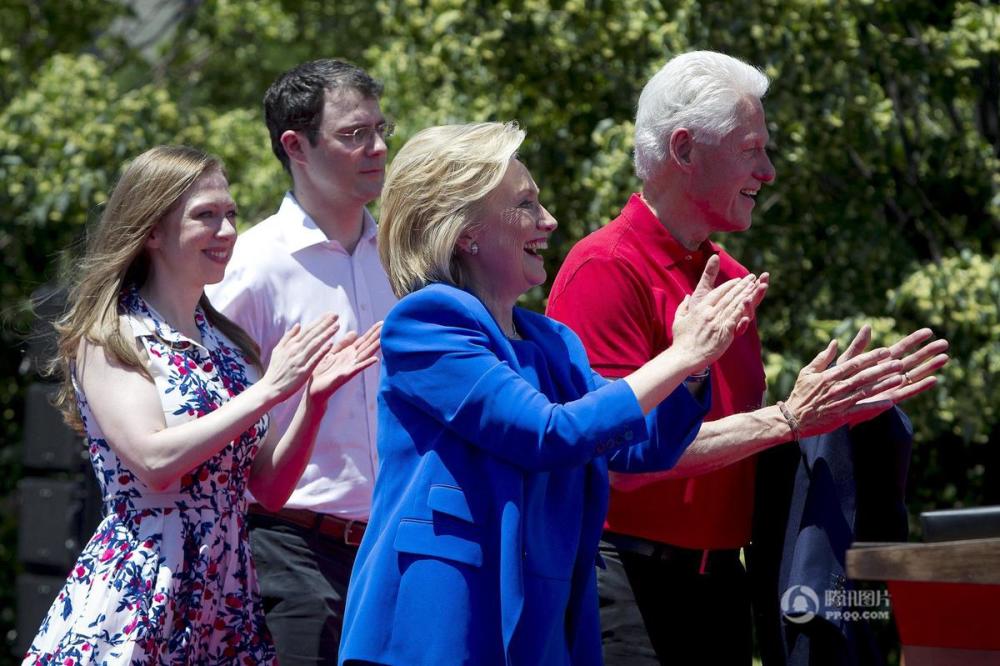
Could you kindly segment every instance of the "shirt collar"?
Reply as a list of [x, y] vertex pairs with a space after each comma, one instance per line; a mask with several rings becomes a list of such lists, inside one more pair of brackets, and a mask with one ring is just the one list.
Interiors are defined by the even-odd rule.
[[647, 247], [654, 248], [663, 267], [670, 267], [677, 264], [696, 266], [700, 271], [711, 255], [720, 253], [721, 249], [717, 244], [707, 239], [695, 250], [689, 250], [676, 240], [638, 193], [634, 193], [621, 213], [630, 221], [632, 229], [646, 241]]
[[[204, 348], [204, 344], [200, 344], [192, 340], [169, 325], [162, 316], [143, 299], [136, 286], [131, 286], [122, 292], [120, 299], [120, 311], [128, 315], [127, 319], [135, 337], [155, 337], [176, 351], [182, 351], [197, 346]], [[208, 329], [205, 316], [199, 304], [195, 312], [195, 322], [201, 332], [203, 343], [207, 343]]]
[[366, 207], [363, 211], [363, 228], [361, 238], [362, 241], [375, 242], [377, 238], [377, 225], [375, 220], [368, 209]]
[[[295, 198], [293, 193], [289, 191], [285, 195], [278, 212], [283, 224], [284, 238], [289, 252], [294, 253], [306, 248], [326, 243], [328, 239], [325, 233], [317, 226], [315, 222], [304, 210]], [[377, 226], [371, 213], [365, 208], [363, 212], [363, 227], [360, 241], [375, 242], [377, 234]]]

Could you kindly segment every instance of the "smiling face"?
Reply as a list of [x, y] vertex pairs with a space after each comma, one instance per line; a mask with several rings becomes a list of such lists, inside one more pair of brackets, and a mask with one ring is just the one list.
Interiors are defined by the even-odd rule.
[[385, 141], [375, 132], [368, 141], [358, 143], [344, 134], [363, 127], [375, 127], [385, 122], [378, 99], [366, 96], [354, 89], [340, 89], [327, 92], [322, 117], [315, 145], [303, 138], [302, 147], [305, 163], [300, 166], [301, 176], [308, 179], [317, 191], [326, 193], [329, 198], [363, 206], [379, 197], [384, 182], [387, 147]]
[[[538, 197], [539, 191], [527, 168], [518, 159], [512, 159], [500, 184], [481, 205], [481, 211], [474, 227], [464, 234], [459, 243], [461, 254], [471, 276], [474, 290], [481, 296], [498, 303], [510, 306], [531, 287], [544, 283], [546, 276], [543, 258], [540, 253], [547, 248], [549, 237], [557, 226], [557, 222], [541, 204]], [[473, 242], [477, 248], [474, 255], [470, 251]]]
[[767, 154], [769, 135], [766, 127], [764, 111], [758, 98], [748, 98], [738, 109], [738, 125], [716, 145], [695, 141], [691, 153], [692, 166], [685, 190], [689, 205], [699, 218], [706, 235], [715, 232], [743, 231], [749, 228], [756, 197], [762, 185], [774, 181], [775, 170]]
[[198, 288], [221, 281], [230, 258], [237, 234], [235, 228], [236, 206], [229, 192], [227, 180], [220, 170], [215, 169], [200, 176], [179, 199], [150, 233], [145, 245], [154, 272]]

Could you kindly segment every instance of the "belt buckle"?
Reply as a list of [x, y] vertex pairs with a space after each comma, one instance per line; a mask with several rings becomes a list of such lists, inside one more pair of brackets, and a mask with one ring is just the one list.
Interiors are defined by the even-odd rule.
[[345, 545], [352, 546], [358, 546], [360, 545], [364, 530], [362, 526], [361, 533], [355, 542], [352, 537], [353, 531], [356, 526], [365, 524], [353, 519], [348, 519], [344, 528], [343, 539]]

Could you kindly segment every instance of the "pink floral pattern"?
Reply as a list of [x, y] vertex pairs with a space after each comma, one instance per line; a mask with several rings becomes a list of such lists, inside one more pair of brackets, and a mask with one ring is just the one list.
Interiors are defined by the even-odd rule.
[[[153, 492], [125, 467], [103, 436], [80, 389], [76, 392], [86, 429], [90, 456], [104, 494], [105, 517], [74, 566], [25, 657], [23, 664], [74, 666], [81, 664], [243, 664], [247, 666], [275, 663], [274, 649], [267, 631], [249, 546], [245, 493], [252, 461], [267, 430], [267, 416], [164, 493]], [[258, 376], [241, 351], [208, 323], [199, 308], [195, 317], [203, 341], [199, 345], [170, 328], [134, 289], [123, 294], [120, 308], [150, 356], [150, 371], [160, 394], [167, 427], [207, 414], [249, 386]]]

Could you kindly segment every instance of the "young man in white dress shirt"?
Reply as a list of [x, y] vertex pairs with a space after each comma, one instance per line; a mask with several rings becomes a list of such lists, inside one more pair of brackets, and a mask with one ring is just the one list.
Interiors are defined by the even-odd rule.
[[[330, 310], [339, 315], [340, 337], [350, 331], [361, 333], [383, 318], [396, 301], [378, 257], [375, 222], [365, 206], [380, 195], [384, 177], [388, 138], [393, 128], [380, 111], [381, 84], [353, 64], [327, 59], [304, 63], [279, 76], [264, 97], [265, 118], [274, 152], [294, 182], [277, 212], [239, 237], [223, 282], [208, 291], [212, 304], [240, 325], [259, 343], [265, 368], [275, 345], [293, 324], [311, 322]], [[252, 503], [250, 514], [250, 537], [268, 622], [282, 664], [336, 664], [346, 590], [355, 556], [368, 517], [376, 466], [375, 436], [378, 366], [362, 373], [333, 393], [310, 461], [284, 510], [273, 514]], [[296, 400], [271, 410], [271, 427], [280, 433], [289, 425]]]

